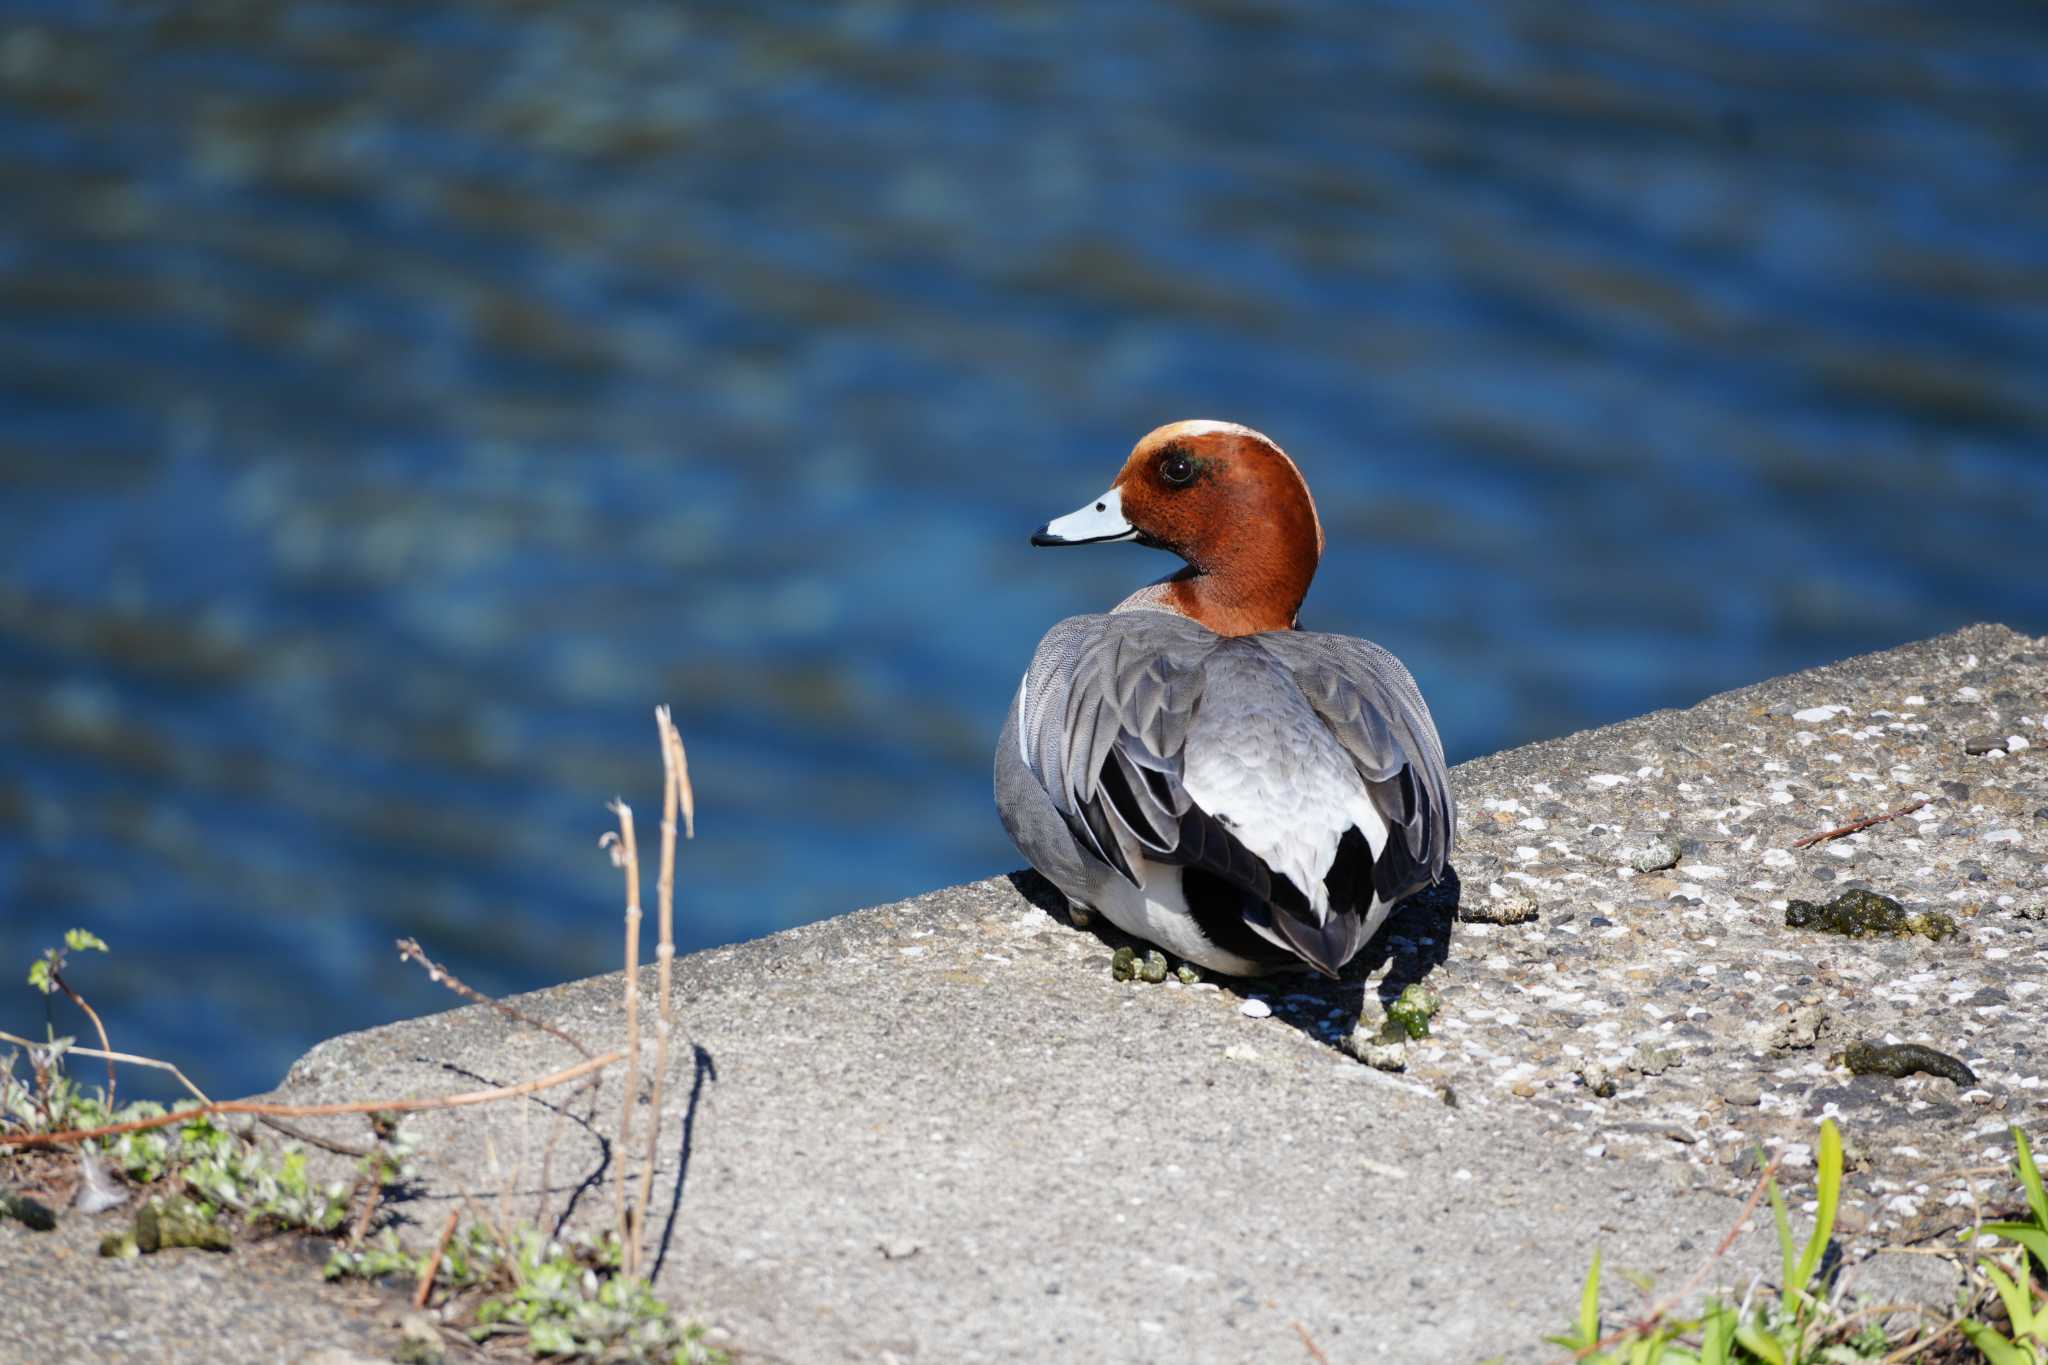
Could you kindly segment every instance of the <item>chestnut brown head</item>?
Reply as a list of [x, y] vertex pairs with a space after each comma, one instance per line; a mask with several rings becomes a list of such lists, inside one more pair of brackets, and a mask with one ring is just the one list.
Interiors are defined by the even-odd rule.
[[1311, 495], [1294, 462], [1269, 438], [1244, 426], [1216, 421], [1181, 421], [1157, 428], [1140, 440], [1106, 495], [1086, 507], [1049, 523], [1033, 536], [1034, 545], [1063, 545], [1128, 540], [1173, 551], [1189, 565], [1141, 603], [1180, 611], [1227, 635], [1291, 628], [1318, 562], [1325, 540]]

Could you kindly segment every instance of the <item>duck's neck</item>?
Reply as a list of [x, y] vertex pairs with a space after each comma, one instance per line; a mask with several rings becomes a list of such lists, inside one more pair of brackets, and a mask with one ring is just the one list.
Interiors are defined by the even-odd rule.
[[1163, 604], [1203, 624], [1220, 635], [1239, 636], [1293, 628], [1308, 585], [1305, 577], [1297, 582], [1290, 576], [1257, 577], [1240, 574], [1216, 574], [1189, 566], [1164, 581]]
[[1323, 542], [1319, 519], [1304, 484], [1288, 464], [1289, 483], [1276, 493], [1268, 486], [1248, 507], [1243, 501], [1218, 509], [1187, 535], [1171, 524], [1147, 526], [1146, 542], [1175, 552], [1187, 562], [1184, 568], [1133, 596], [1126, 604], [1174, 611], [1194, 619], [1222, 636], [1239, 636], [1292, 629], [1318, 565]]

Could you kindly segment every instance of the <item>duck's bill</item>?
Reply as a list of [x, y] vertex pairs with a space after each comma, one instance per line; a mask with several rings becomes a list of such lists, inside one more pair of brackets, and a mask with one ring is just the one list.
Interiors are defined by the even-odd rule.
[[1032, 535], [1031, 544], [1038, 546], [1058, 546], [1092, 544], [1136, 539], [1139, 531], [1125, 519], [1121, 509], [1121, 491], [1113, 488], [1098, 499], [1067, 515], [1048, 522]]

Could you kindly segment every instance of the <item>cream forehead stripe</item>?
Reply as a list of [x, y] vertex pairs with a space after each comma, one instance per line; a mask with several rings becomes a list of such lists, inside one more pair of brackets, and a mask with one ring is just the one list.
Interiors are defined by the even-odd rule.
[[1325, 551], [1326, 541], [1319, 514], [1308, 486], [1297, 465], [1276, 442], [1262, 433], [1241, 424], [1209, 419], [1198, 419], [1175, 424], [1175, 435], [1193, 437], [1214, 434], [1230, 434], [1252, 438], [1271, 448], [1284, 461], [1299, 483], [1308, 499], [1316, 531], [1318, 557]]

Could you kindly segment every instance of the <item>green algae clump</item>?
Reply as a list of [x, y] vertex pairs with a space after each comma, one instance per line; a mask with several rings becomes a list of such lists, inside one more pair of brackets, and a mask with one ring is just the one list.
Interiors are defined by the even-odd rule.
[[1898, 1079], [1917, 1073], [1924, 1073], [1948, 1079], [1960, 1087], [1974, 1085], [1978, 1079], [1969, 1067], [1954, 1056], [1921, 1044], [1904, 1044], [1890, 1045], [1869, 1041], [1860, 1041], [1850, 1045], [1842, 1055], [1842, 1061], [1853, 1074], [1876, 1074]]
[[228, 1229], [217, 1224], [205, 1210], [189, 1201], [178, 1199], [167, 1203], [155, 1201], [146, 1204], [136, 1215], [134, 1233], [139, 1250], [144, 1254], [151, 1254], [165, 1248], [184, 1247], [223, 1252], [232, 1250], [232, 1240]]
[[1169, 961], [1162, 951], [1149, 949], [1141, 959], [1134, 948], [1126, 946], [1117, 949], [1111, 958], [1111, 971], [1113, 979], [1120, 982], [1137, 980], [1150, 984], [1164, 983], [1169, 974]]
[[1429, 1036], [1431, 1019], [1442, 1006], [1442, 998], [1419, 982], [1408, 985], [1394, 1003], [1387, 1008], [1387, 1020], [1397, 1026], [1411, 1040]]
[[1785, 914], [1786, 927], [1838, 934], [1851, 938], [1872, 937], [1904, 937], [1917, 934], [1936, 941], [1955, 935], [1959, 930], [1954, 920], [1940, 911], [1908, 911], [1897, 900], [1868, 890], [1854, 889], [1845, 891], [1824, 904], [1801, 900], [1789, 901]]

